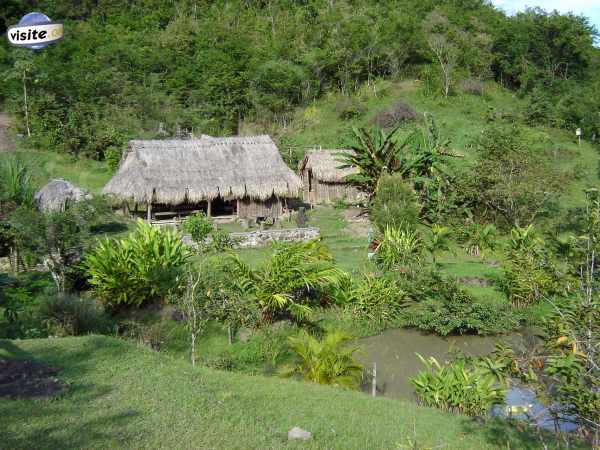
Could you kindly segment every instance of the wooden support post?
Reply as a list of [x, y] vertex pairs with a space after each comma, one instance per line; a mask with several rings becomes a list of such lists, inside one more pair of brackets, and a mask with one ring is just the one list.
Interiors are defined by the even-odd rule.
[[152, 206], [151, 202], [148, 202], [147, 205], [147, 219], [148, 223], [150, 223], [152, 219]]
[[211, 202], [212, 204], [211, 200], [207, 200], [207, 216], [210, 217], [211, 217]]
[[376, 395], [376, 390], [377, 382], [376, 380], [377, 376], [377, 372], [376, 363], [373, 363], [372, 385], [372, 396], [375, 397]]

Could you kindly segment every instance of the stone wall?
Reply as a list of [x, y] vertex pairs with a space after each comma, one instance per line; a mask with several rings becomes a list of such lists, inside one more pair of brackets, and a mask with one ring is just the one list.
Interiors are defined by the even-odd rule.
[[273, 242], [293, 242], [308, 241], [319, 237], [320, 233], [319, 229], [314, 227], [309, 227], [305, 228], [260, 230], [249, 232], [230, 233], [230, 237], [237, 242], [236, 248], [260, 247], [267, 245]]
[[[257, 230], [258, 231], [230, 233], [230, 237], [236, 242], [235, 248], [243, 248], [260, 247], [265, 246], [273, 242], [296, 242], [307, 241], [320, 237], [320, 230], [315, 227], [307, 227], [305, 228], [281, 229]], [[186, 235], [182, 240], [188, 245], [193, 246], [190, 236]]]

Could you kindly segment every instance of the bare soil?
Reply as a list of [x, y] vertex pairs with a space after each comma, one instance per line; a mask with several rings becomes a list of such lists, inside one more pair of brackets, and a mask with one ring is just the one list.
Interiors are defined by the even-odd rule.
[[67, 384], [55, 377], [60, 370], [32, 360], [0, 360], [0, 397], [15, 399], [49, 397], [60, 394], [66, 390]]

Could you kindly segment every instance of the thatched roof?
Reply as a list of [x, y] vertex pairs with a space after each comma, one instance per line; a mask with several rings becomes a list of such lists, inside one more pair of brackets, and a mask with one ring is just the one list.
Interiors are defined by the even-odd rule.
[[46, 212], [60, 212], [65, 210], [70, 203], [76, 202], [91, 198], [91, 195], [83, 189], [76, 186], [64, 179], [59, 178], [52, 180], [48, 183], [35, 194], [34, 198], [39, 209]]
[[132, 140], [117, 173], [103, 189], [103, 193], [111, 194], [123, 199], [129, 199], [139, 202], [151, 202], [174, 204], [211, 200], [219, 196], [226, 198], [248, 198], [264, 200], [274, 195], [281, 197], [296, 197], [301, 187], [301, 181], [285, 164], [276, 146], [269, 136], [215, 138], [203, 135], [201, 139], [177, 140]]
[[345, 168], [339, 168], [343, 165], [341, 153], [350, 153], [352, 150], [341, 149], [337, 150], [315, 149], [307, 151], [304, 159], [299, 163], [299, 171], [311, 170], [314, 178], [321, 181], [335, 183], [344, 183], [346, 176], [358, 173], [358, 169], [353, 167]]

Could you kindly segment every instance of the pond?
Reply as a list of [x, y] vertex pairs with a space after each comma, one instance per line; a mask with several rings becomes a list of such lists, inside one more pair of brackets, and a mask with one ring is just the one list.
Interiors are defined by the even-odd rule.
[[[375, 362], [377, 367], [377, 395], [393, 398], [416, 401], [414, 390], [409, 379], [425, 368], [416, 353], [426, 358], [433, 356], [441, 363], [450, 360], [452, 352], [458, 350], [469, 356], [482, 356], [493, 352], [496, 342], [503, 342], [517, 349], [530, 349], [539, 342], [534, 329], [525, 329], [520, 332], [507, 335], [486, 337], [470, 335], [442, 337], [412, 329], [390, 329], [379, 335], [361, 339], [359, 345], [364, 354], [359, 357], [370, 373]], [[515, 415], [512, 417], [530, 420], [543, 428], [554, 430], [554, 422], [550, 416], [546, 407], [536, 397], [535, 392], [526, 387], [515, 384], [507, 391], [506, 406], [526, 406], [529, 410], [528, 417]], [[575, 426], [566, 420], [558, 426], [563, 431], [573, 430]], [[506, 416], [507, 407], [499, 407], [492, 410], [493, 415]], [[365, 390], [371, 392], [371, 386], [365, 386]]]
[[424, 368], [416, 353], [426, 357], [433, 356], [441, 363], [450, 359], [452, 350], [459, 350], [470, 356], [483, 356], [493, 351], [495, 343], [501, 340], [519, 341], [520, 336], [514, 335], [507, 337], [456, 336], [442, 337], [412, 329], [389, 329], [379, 335], [361, 339], [359, 344], [364, 354], [360, 358], [370, 372], [375, 362], [377, 366], [377, 379], [378, 393], [386, 397], [415, 400], [414, 389], [408, 380]]

